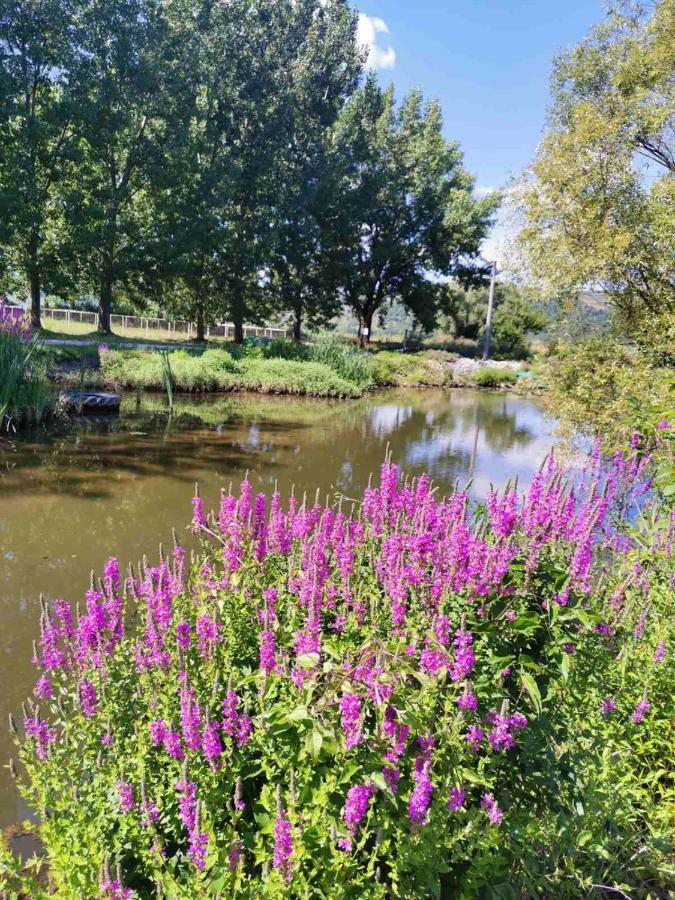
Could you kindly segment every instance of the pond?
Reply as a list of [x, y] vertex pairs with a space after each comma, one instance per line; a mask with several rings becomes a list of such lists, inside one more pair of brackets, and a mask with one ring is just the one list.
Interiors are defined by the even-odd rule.
[[100, 573], [107, 556], [116, 555], [124, 568], [146, 552], [151, 559], [160, 542], [170, 542], [172, 526], [182, 533], [191, 516], [190, 499], [197, 481], [208, 508], [216, 504], [221, 486], [241, 480], [248, 469], [254, 490], [272, 491], [276, 482], [283, 494], [304, 492], [355, 497], [378, 470], [388, 446], [395, 460], [412, 476], [428, 472], [443, 493], [472, 479], [471, 491], [478, 499], [513, 476], [526, 485], [553, 444], [552, 424], [534, 402], [510, 394], [431, 390], [382, 392], [352, 403], [233, 395], [202, 400], [178, 400], [170, 418], [163, 397], [125, 397], [119, 418], [87, 419], [63, 432], [38, 430], [0, 441], [0, 612], [3, 624], [0, 641], [0, 827], [27, 817], [27, 812], [17, 795], [5, 764], [15, 751], [6, 726], [9, 711], [18, 716], [22, 700], [31, 692], [35, 677], [30, 647], [38, 635], [39, 594], [77, 601], [88, 587], [91, 568]]

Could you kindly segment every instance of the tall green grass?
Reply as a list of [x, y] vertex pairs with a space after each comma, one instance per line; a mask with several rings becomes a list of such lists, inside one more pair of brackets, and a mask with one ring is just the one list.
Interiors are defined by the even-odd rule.
[[323, 363], [279, 358], [269, 359], [246, 355], [236, 359], [226, 351], [213, 349], [199, 354], [182, 351], [169, 352], [165, 362], [160, 354], [152, 351], [121, 351], [109, 350], [101, 355], [101, 383], [119, 388], [142, 388], [150, 390], [166, 389], [166, 363], [170, 366], [173, 389], [177, 391], [196, 392], [250, 390], [268, 393], [293, 394], [328, 397], [353, 397], [362, 394], [362, 388]]
[[309, 357], [312, 361], [326, 365], [335, 371], [343, 378], [361, 387], [369, 385], [373, 379], [373, 366], [370, 356], [366, 353], [357, 349], [342, 338], [335, 334], [326, 332], [318, 336], [309, 346]]
[[40, 421], [49, 403], [49, 392], [47, 378], [47, 365], [41, 342], [35, 337], [26, 340], [19, 334], [8, 332], [0, 328], [0, 429], [8, 429], [25, 422]]

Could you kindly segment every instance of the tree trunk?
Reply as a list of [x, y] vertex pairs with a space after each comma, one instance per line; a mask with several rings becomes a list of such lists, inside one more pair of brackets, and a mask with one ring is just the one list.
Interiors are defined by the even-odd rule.
[[301, 342], [302, 336], [302, 308], [300, 304], [294, 308], [293, 329], [292, 334], [293, 336], [293, 340], [297, 343]]
[[107, 264], [101, 276], [101, 281], [99, 307], [99, 318], [98, 331], [103, 334], [107, 335], [111, 334], [111, 316], [113, 284], [112, 266]]
[[203, 307], [201, 303], [200, 303], [197, 308], [196, 320], [197, 330], [196, 338], [197, 342], [205, 342], [205, 320]]
[[244, 340], [244, 327], [243, 318], [240, 313], [236, 313], [233, 317], [234, 329], [234, 342], [237, 344], [242, 344]]
[[38, 257], [39, 240], [39, 236], [36, 228], [32, 228], [29, 243], [29, 264], [28, 269], [31, 303], [31, 324], [32, 328], [37, 329], [41, 327], [41, 281]]
[[372, 333], [372, 323], [374, 316], [374, 311], [367, 311], [362, 315], [360, 322], [359, 344], [363, 348], [370, 344]]

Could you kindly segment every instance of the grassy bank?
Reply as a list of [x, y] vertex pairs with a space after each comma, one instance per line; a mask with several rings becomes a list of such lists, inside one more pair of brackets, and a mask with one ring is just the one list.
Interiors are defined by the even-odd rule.
[[85, 383], [90, 387], [103, 387], [121, 390], [163, 390], [166, 386], [167, 371], [160, 350], [165, 349], [171, 375], [172, 389], [178, 392], [214, 392], [245, 391], [325, 397], [352, 398], [376, 387], [513, 387], [519, 380], [516, 368], [500, 368], [498, 363], [478, 370], [476, 363], [448, 352], [432, 350], [406, 354], [392, 351], [364, 352], [333, 336], [325, 336], [309, 344], [297, 345], [289, 341], [247, 342], [242, 346], [230, 345], [226, 348], [126, 348], [111, 346], [96, 347], [88, 343], [80, 348], [70, 346], [56, 348], [55, 352], [61, 368], [60, 378], [70, 383]]
[[[361, 386], [340, 376], [335, 370], [323, 363], [282, 359], [262, 359], [247, 357], [236, 359], [228, 352], [220, 350], [208, 350], [200, 354], [180, 350], [168, 354], [174, 389], [181, 392], [252, 391], [326, 397], [357, 397], [364, 391]], [[100, 354], [100, 384], [121, 389], [133, 389], [162, 390], [166, 383], [160, 354], [150, 351], [123, 351], [109, 350]]]

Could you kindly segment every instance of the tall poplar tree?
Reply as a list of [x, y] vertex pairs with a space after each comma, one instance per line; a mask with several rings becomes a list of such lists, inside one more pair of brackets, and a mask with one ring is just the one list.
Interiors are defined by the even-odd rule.
[[72, 81], [74, 5], [68, 0], [0, 0], [0, 213], [2, 217], [5, 280], [11, 286], [27, 286], [31, 302], [31, 318], [34, 328], [41, 325], [41, 297], [45, 287], [51, 287], [59, 273], [45, 247], [51, 220], [54, 214], [53, 202], [55, 189], [67, 170], [67, 162], [73, 150], [73, 114]]
[[79, 150], [77, 177], [70, 182], [62, 197], [68, 233], [62, 255], [76, 272], [80, 287], [99, 294], [99, 330], [108, 334], [115, 289], [129, 282], [149, 265], [148, 248], [153, 245], [154, 227], [151, 214], [151, 197], [158, 184], [164, 183], [168, 148], [190, 113], [189, 92], [184, 89], [180, 49], [168, 22], [165, 5], [157, 0], [83, 0], [80, 5], [75, 40], [78, 52], [76, 132]]
[[479, 265], [480, 243], [486, 234], [497, 202], [495, 195], [477, 199], [473, 194], [473, 179], [464, 167], [459, 144], [443, 138], [441, 106], [435, 101], [425, 104], [419, 90], [410, 91], [397, 110], [392, 87], [382, 90], [372, 75], [348, 103], [339, 122], [336, 137], [341, 157], [341, 179], [336, 191], [336, 209], [331, 225], [336, 284], [345, 302], [358, 317], [362, 343], [369, 343], [375, 315], [383, 312], [387, 305], [398, 300], [425, 328], [434, 325], [439, 295], [432, 280], [439, 276], [454, 276], [464, 279]]

